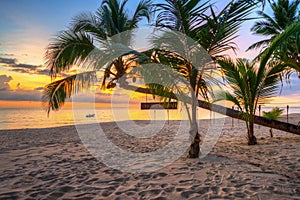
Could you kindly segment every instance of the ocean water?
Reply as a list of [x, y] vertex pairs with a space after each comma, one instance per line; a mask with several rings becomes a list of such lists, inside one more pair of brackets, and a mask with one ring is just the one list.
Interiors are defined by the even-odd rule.
[[[91, 123], [116, 121], [139, 120], [187, 120], [188, 118], [185, 112], [180, 109], [167, 111], [165, 110], [141, 110], [137, 108], [113, 108], [115, 109], [107, 108], [88, 109], [78, 108], [80, 109], [65, 108], [56, 112], [51, 112], [48, 117], [46, 111], [40, 108], [0, 108], [0, 130], [7, 129], [39, 128], [55, 127], [79, 124], [86, 124]], [[215, 114], [203, 109], [198, 108], [198, 119], [205, 119], [223, 117], [223, 115]], [[290, 107], [289, 113], [300, 113], [300, 107]], [[263, 107], [262, 111], [268, 111], [272, 109], [272, 107]], [[286, 107], [281, 107], [285, 109], [284, 114], [286, 114]]]
[[[40, 108], [0, 108], [0, 130], [7, 129], [37, 128], [42, 128], [64, 126], [79, 124], [84, 124], [102, 122], [120, 121], [133, 120], [168, 120], [188, 119], [187, 116], [183, 116], [181, 109], [165, 111], [167, 110], [142, 110], [135, 108], [113, 108], [115, 109], [107, 108], [87, 109], [81, 108], [77, 109], [67, 108], [54, 112], [50, 112], [50, 114], [48, 117], [46, 111]], [[206, 118], [210, 115], [208, 111], [203, 110], [200, 114], [202, 118]]]

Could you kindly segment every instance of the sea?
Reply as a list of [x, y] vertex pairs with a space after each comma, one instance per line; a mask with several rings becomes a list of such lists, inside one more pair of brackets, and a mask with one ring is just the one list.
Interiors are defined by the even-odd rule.
[[[69, 108], [64, 108], [58, 111], [52, 112], [48, 115], [46, 111], [41, 108], [0, 108], [0, 130], [13, 129], [39, 128], [43, 128], [65, 126], [80, 124], [97, 123], [106, 122], [133, 120], [166, 120], [164, 121], [173, 120], [188, 120], [186, 113], [182, 109], [172, 110], [141, 110], [138, 108], [103, 108], [89, 109], [81, 108], [77, 109]], [[225, 117], [225, 116], [210, 112], [199, 108], [197, 113], [199, 119], [208, 119], [216, 117]], [[289, 113], [300, 113], [300, 107], [289, 107]], [[269, 111], [274, 107], [262, 107], [262, 111]], [[285, 110], [283, 114], [287, 114], [287, 110], [286, 107], [279, 107]]]

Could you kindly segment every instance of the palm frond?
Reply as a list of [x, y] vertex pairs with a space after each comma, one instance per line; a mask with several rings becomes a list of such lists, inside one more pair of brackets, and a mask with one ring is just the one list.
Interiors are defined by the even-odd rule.
[[167, 28], [172, 30], [181, 32], [191, 37], [189, 33], [193, 31], [193, 27], [195, 23], [201, 23], [201, 14], [205, 12], [208, 8], [208, 2], [201, 3], [201, 0], [194, 0], [180, 1], [166, 0], [165, 3], [160, 3], [155, 5], [156, 7], [156, 11], [159, 12], [157, 16], [156, 22], [156, 26], [159, 27]]
[[284, 110], [277, 107], [274, 108], [270, 111], [269, 112], [263, 111], [263, 117], [271, 119], [276, 120], [280, 117], [280, 114], [281, 116]]
[[210, 15], [204, 15], [205, 23], [197, 28], [198, 31], [197, 34], [198, 35], [197, 40], [209, 53], [212, 57], [216, 57], [220, 55], [220, 54], [229, 50], [236, 51], [237, 45], [232, 41], [238, 37], [237, 33], [242, 23], [248, 19], [247, 17], [255, 7], [256, 3], [250, 3], [246, 1], [239, 0], [235, 2], [231, 1], [218, 15], [211, 5], [210, 10]]
[[70, 30], [68, 31], [64, 31], [59, 34], [47, 47], [45, 57], [46, 61], [46, 65], [50, 70], [51, 77], [54, 78], [61, 72], [69, 70], [73, 65], [80, 64], [85, 61], [89, 54], [93, 51], [95, 47], [93, 44], [93, 39], [87, 34], [83, 32], [74, 32]]
[[47, 113], [49, 114], [51, 110], [57, 110], [61, 108], [64, 104], [67, 98], [69, 98], [74, 94], [76, 94], [93, 85], [97, 80], [96, 71], [89, 71], [91, 72], [87, 72], [74, 75], [67, 77], [57, 81], [51, 83], [46, 86], [45, 87], [43, 93], [43, 98], [44, 105], [47, 109]]
[[271, 42], [271, 40], [269, 39], [265, 39], [267, 40], [262, 40], [253, 44], [249, 47], [248, 48], [246, 51], [254, 50], [259, 49], [263, 49], [267, 47]]
[[242, 106], [249, 115], [249, 116], [254, 115], [257, 105], [263, 103], [266, 99], [271, 97], [275, 95], [278, 90], [279, 85], [278, 84], [281, 80], [281, 74], [287, 65], [280, 63], [276, 63], [272, 66], [260, 66], [258, 70], [254, 67], [256, 63], [251, 63], [247, 61], [238, 58], [235, 64], [230, 60], [223, 59], [218, 61], [219, 66], [220, 65], [225, 77], [225, 79], [232, 91], [231, 93], [227, 94], [228, 100], [229, 100], [239, 106]]
[[95, 39], [96, 40], [101, 43], [103, 40], [107, 40], [107, 35], [103, 26], [101, 23], [101, 19], [99, 19], [97, 15], [95, 15], [92, 13], [81, 13], [81, 14], [74, 17], [72, 22], [71, 25], [71, 30], [73, 30], [75, 32], [84, 32], [89, 34], [93, 36]]
[[[256, 22], [252, 28], [251, 27], [251, 31], [255, 34], [261, 35], [264, 36], [268, 36], [271, 43], [275, 38], [275, 37], [283, 32], [292, 24], [297, 21], [299, 21], [299, 9], [300, 1], [298, 0], [294, 1], [284, 0], [278, 0], [277, 2], [275, 1], [269, 2], [272, 10], [272, 15], [268, 15], [268, 14], [262, 11], [257, 12], [264, 20]], [[255, 44], [248, 48], [250, 49], [254, 47], [260, 47], [262, 46], [256, 44], [261, 44], [265, 42], [261, 41], [260, 42]], [[287, 41], [286, 45], [289, 46]]]
[[[261, 60], [260, 65], [265, 67], [268, 61], [271, 57], [275, 50], [277, 49], [283, 44], [287, 41], [288, 38], [300, 32], [300, 21], [296, 21], [298, 22], [295, 22], [286, 28], [284, 32], [276, 36], [273, 40], [270, 46], [270, 47], [263, 51]], [[263, 68], [261, 67], [260, 67], [261, 69]]]
[[140, 1], [133, 15], [131, 21], [130, 19], [130, 24], [129, 26], [133, 28], [136, 28], [138, 23], [139, 22], [144, 18], [146, 18], [148, 21], [149, 22], [151, 18], [152, 10], [152, 0], [144, 0]]

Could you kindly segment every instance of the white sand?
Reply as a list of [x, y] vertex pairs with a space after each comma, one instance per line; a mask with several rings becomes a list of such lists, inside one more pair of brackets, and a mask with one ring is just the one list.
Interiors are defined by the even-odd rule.
[[[127, 173], [117, 170], [105, 165], [90, 155], [79, 138], [74, 126], [56, 128], [40, 129], [8, 130], [0, 131], [0, 199], [162, 199], [280, 199], [300, 199], [300, 136], [290, 134], [280, 131], [274, 131], [274, 138], [269, 138], [269, 132], [268, 128], [256, 126], [256, 135], [258, 139], [259, 145], [253, 146], [246, 145], [246, 131], [244, 121], [234, 120], [227, 118], [223, 128], [222, 135], [212, 152], [203, 159], [189, 159], [184, 155], [169, 166], [153, 172], [137, 173]], [[159, 148], [169, 142], [173, 134], [162, 134], [153, 138], [140, 140], [120, 134], [120, 130], [115, 123], [106, 123], [102, 125], [108, 137], [112, 139], [122, 148], [137, 152], [148, 152]], [[201, 134], [205, 133], [209, 122], [204, 120], [199, 127]], [[176, 131], [178, 127], [174, 121], [167, 127], [167, 131]], [[142, 125], [147, 122], [138, 122]], [[295, 119], [300, 119], [298, 114]]]

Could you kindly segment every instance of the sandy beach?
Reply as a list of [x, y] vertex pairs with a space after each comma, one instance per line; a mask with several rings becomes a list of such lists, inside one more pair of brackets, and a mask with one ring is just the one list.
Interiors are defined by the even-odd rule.
[[[290, 134], [285, 132], [274, 130], [274, 138], [269, 137], [269, 128], [256, 126], [255, 129], [259, 144], [255, 146], [248, 146], [246, 139], [246, 130], [244, 122], [227, 118], [223, 127], [221, 136], [211, 152], [206, 157], [199, 159], [188, 159], [185, 154], [168, 166], [153, 172], [127, 173], [107, 166], [92, 156], [82, 143], [74, 126], [39, 129], [5, 130], [0, 131], [0, 199], [148, 199], [230, 199], [300, 199], [300, 136]], [[178, 128], [175, 122], [171, 121], [159, 134], [150, 139], [138, 139], [120, 134], [121, 131], [115, 123], [103, 123], [102, 126], [108, 138], [113, 139], [117, 145], [128, 150], [138, 152], [146, 152], [154, 150], [168, 143], [172, 136], [171, 132]], [[207, 129], [208, 120], [202, 120], [199, 127], [200, 133], [203, 134]], [[296, 123], [300, 118], [299, 114], [294, 114], [291, 118], [291, 122]], [[148, 122], [142, 121], [137, 123], [142, 125]]]

